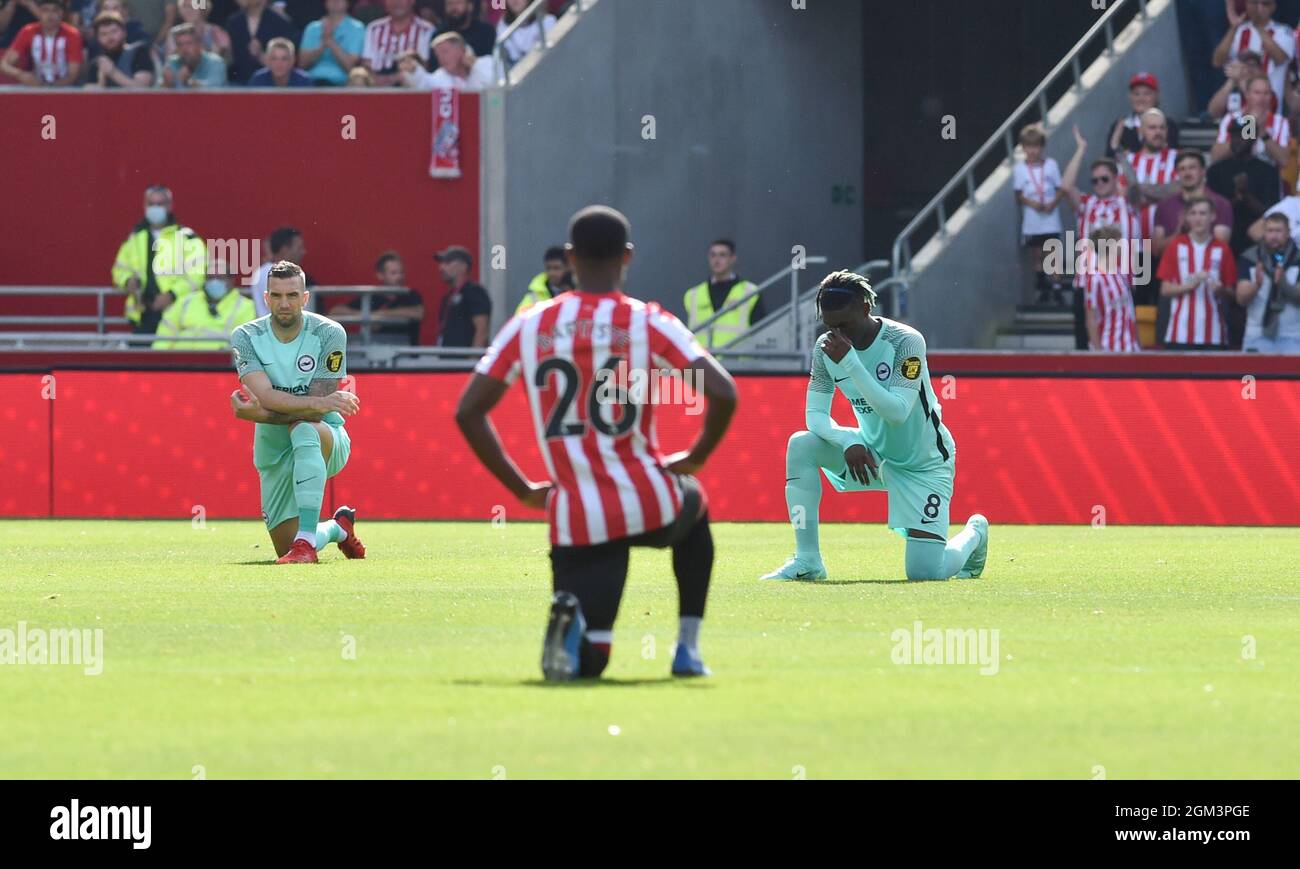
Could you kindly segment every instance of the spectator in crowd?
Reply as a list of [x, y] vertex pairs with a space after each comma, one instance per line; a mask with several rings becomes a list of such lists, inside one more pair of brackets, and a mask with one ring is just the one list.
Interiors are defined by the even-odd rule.
[[134, 44], [140, 42], [151, 43], [151, 39], [138, 19], [132, 16], [128, 3], [124, 0], [98, 0], [98, 4], [84, 22], [84, 31], [83, 36], [89, 48], [87, 61], [94, 61], [96, 46], [94, 40], [93, 22], [96, 16], [103, 13], [117, 14], [124, 21], [126, 32], [125, 44]]
[[324, 0], [272, 0], [272, 7], [289, 19], [297, 32], [302, 33], [309, 24], [319, 20], [325, 15]]
[[439, 346], [448, 347], [482, 348], [488, 347], [491, 301], [485, 289], [468, 279], [473, 266], [473, 259], [468, 250], [457, 245], [434, 255], [440, 265], [440, 275], [450, 289], [442, 301], [439, 319], [440, 332], [438, 342]]
[[1217, 162], [1230, 155], [1230, 128], [1234, 121], [1242, 124], [1245, 137], [1253, 140], [1252, 154], [1280, 168], [1289, 161], [1290, 125], [1284, 116], [1271, 110], [1272, 93], [1267, 77], [1257, 76], [1246, 83], [1246, 105], [1244, 111], [1227, 115], [1221, 120], [1218, 136], [1211, 152], [1211, 162]]
[[376, 86], [388, 87], [400, 84], [400, 73], [397, 66], [398, 58], [414, 50], [426, 68], [430, 58], [430, 45], [434, 30], [433, 24], [415, 15], [413, 11], [414, 0], [384, 0], [388, 15], [371, 22], [366, 28], [362, 59], [374, 76]]
[[1253, 226], [1264, 214], [1269, 205], [1277, 200], [1281, 189], [1279, 172], [1276, 167], [1252, 156], [1254, 141], [1245, 138], [1242, 123], [1234, 121], [1229, 127], [1229, 144], [1230, 156], [1213, 164], [1207, 174], [1207, 187], [1231, 201], [1233, 209], [1233, 235], [1231, 243], [1234, 254], [1242, 252], [1262, 235], [1262, 223], [1259, 227], [1260, 236], [1254, 233]]
[[1210, 116], [1221, 118], [1225, 115], [1238, 113], [1245, 108], [1245, 86], [1248, 81], [1263, 74], [1262, 60], [1257, 52], [1248, 51], [1242, 53], [1239, 59], [1227, 62], [1224, 71], [1226, 78], [1224, 83], [1210, 100], [1207, 111]]
[[1036, 290], [1037, 304], [1052, 302], [1063, 304], [1060, 286], [1054, 284], [1044, 270], [1045, 247], [1050, 240], [1059, 240], [1063, 229], [1059, 209], [1062, 197], [1060, 168], [1054, 159], [1044, 156], [1047, 138], [1042, 125], [1030, 124], [1021, 131], [1019, 140], [1025, 159], [1016, 163], [1013, 173], [1013, 187], [1017, 202], [1022, 209], [1021, 238], [1026, 258], [1023, 269], [1027, 282], [1025, 299], [1029, 299], [1029, 292]]
[[438, 60], [439, 68], [430, 74], [421, 64], [418, 57], [411, 51], [398, 62], [402, 83], [409, 87], [420, 89], [447, 88], [472, 92], [480, 92], [491, 86], [494, 80], [493, 60], [489, 57], [477, 58], [458, 33], [450, 32], [436, 37], [432, 44], [434, 54]]
[[17, 80], [20, 84], [32, 87], [48, 86], [63, 87], [72, 85], [80, 75], [83, 57], [83, 41], [76, 28], [63, 22], [64, 0], [38, 0], [38, 20], [23, 26], [0, 59], [0, 72]]
[[150, 46], [142, 42], [127, 46], [125, 25], [121, 18], [113, 13], [100, 13], [93, 22], [97, 51], [92, 64], [88, 69], [90, 81], [84, 86], [89, 89], [117, 88], [138, 89], [153, 87], [154, 79], [154, 65]]
[[296, 52], [292, 41], [286, 38], [276, 37], [267, 44], [264, 56], [266, 66], [254, 73], [247, 86], [257, 88], [312, 87], [312, 82], [309, 76], [295, 65]]
[[29, 24], [39, 20], [39, 7], [38, 0], [0, 0], [0, 49], [8, 47], [21, 29]]
[[[168, 39], [175, 45], [176, 53], [169, 57], [163, 71], [163, 83], [166, 88], [221, 88], [227, 85], [227, 71], [225, 63], [218, 54], [203, 49], [200, 34], [195, 24], [184, 23], [174, 27]], [[180, 0], [183, 4], [189, 0]]]
[[[483, 18], [494, 26], [498, 24], [505, 14], [505, 5], [500, 2], [489, 2], [483, 4]], [[545, 9], [551, 14], [557, 17], [567, 9], [573, 0], [548, 0]]]
[[516, 309], [516, 314], [521, 313], [536, 304], [548, 301], [561, 293], [574, 289], [573, 277], [570, 271], [565, 250], [562, 246], [551, 246], [544, 254], [544, 270], [533, 278], [523, 298]]
[[1241, 275], [1236, 287], [1236, 300], [1246, 311], [1242, 348], [1247, 352], [1300, 354], [1300, 251], [1292, 238], [1292, 226], [1285, 215], [1279, 213], [1266, 217], [1263, 240], [1243, 254], [1239, 264]]
[[1235, 301], [1237, 281], [1235, 258], [1227, 245], [1213, 237], [1214, 204], [1202, 196], [1187, 203], [1186, 214], [1188, 233], [1174, 237], [1166, 248], [1156, 275], [1161, 282], [1161, 295], [1171, 300], [1169, 318], [1160, 342], [1167, 350], [1205, 350], [1226, 349], [1229, 343], [1227, 327], [1219, 305], [1224, 298]]
[[[272, 267], [276, 262], [285, 261], [301, 266], [307, 252], [302, 233], [294, 227], [282, 226], [272, 232], [266, 242], [266, 250], [269, 254], [268, 259], [259, 266], [252, 276], [251, 293], [258, 318], [270, 313], [264, 297], [267, 290], [267, 278]], [[312, 283], [309, 277], [308, 286]]]
[[[423, 299], [419, 293], [406, 287], [406, 275], [402, 258], [395, 251], [388, 251], [380, 255], [375, 264], [377, 285], [396, 289], [391, 293], [377, 293], [370, 296], [372, 324], [370, 335], [373, 343], [407, 346], [418, 345], [420, 325], [425, 313]], [[328, 312], [331, 317], [358, 317], [361, 313], [361, 298], [356, 298], [347, 303], [334, 307]]]
[[520, 60], [540, 42], [543, 29], [548, 35], [558, 21], [554, 15], [546, 14], [539, 21], [537, 13], [533, 13], [507, 40], [503, 37], [509, 27], [515, 23], [533, 0], [505, 0], [505, 12], [497, 26], [496, 38], [498, 43], [503, 43], [506, 62], [512, 65]]
[[348, 14], [348, 0], [325, 0], [323, 17], [308, 24], [303, 34], [299, 62], [316, 85], [339, 86], [347, 84], [348, 72], [360, 61], [365, 39], [365, 25]]
[[493, 26], [482, 20], [476, 15], [472, 0], [445, 0], [445, 12], [441, 24], [435, 32], [435, 38], [445, 33], [458, 33], [478, 58], [491, 58], [496, 39], [496, 32]]
[[736, 271], [737, 249], [735, 242], [727, 237], [714, 241], [709, 247], [707, 256], [710, 273], [708, 280], [687, 290], [684, 297], [684, 305], [689, 328], [694, 332], [724, 308], [732, 304], [741, 303], [737, 308], [723, 315], [700, 336], [713, 349], [724, 347], [767, 315], [761, 294], [750, 295], [756, 285], [739, 277]]
[[1118, 227], [1108, 226], [1095, 229], [1088, 239], [1084, 274], [1085, 320], [1090, 350], [1113, 352], [1137, 352], [1140, 348], [1130, 274], [1122, 267], [1128, 254], [1123, 249], [1125, 242]]
[[202, 238], [189, 228], [178, 224], [173, 213], [173, 198], [170, 189], [155, 185], [146, 190], [144, 200], [144, 218], [134, 226], [119, 249], [111, 270], [113, 284], [127, 294], [124, 316], [132, 323], [136, 334], [154, 334], [165, 310], [179, 299], [200, 289], [204, 281], [206, 265], [206, 247]]
[[231, 334], [235, 328], [256, 318], [254, 303], [239, 292], [224, 262], [216, 261], [208, 267], [203, 292], [195, 292], [187, 294], [163, 313], [152, 348], [156, 350], [221, 350], [228, 347]]
[[[178, 11], [182, 23], [192, 25], [199, 41], [201, 50], [218, 55], [223, 63], [223, 70], [231, 65], [233, 58], [230, 37], [223, 27], [212, 23], [207, 19], [213, 7], [208, 0], [178, 0]], [[165, 46], [165, 56], [169, 57], [178, 53], [174, 40], [176, 31], [174, 26], [168, 34]]]
[[[1159, 98], [1159, 84], [1156, 76], [1147, 72], [1139, 72], [1131, 77], [1129, 84], [1130, 113], [1121, 117], [1112, 125], [1105, 156], [1113, 159], [1122, 154], [1139, 150], [1142, 146], [1140, 131], [1142, 114], [1153, 108], [1158, 108]], [[1180, 134], [1178, 126], [1172, 119], [1166, 118], [1166, 138], [1168, 146], [1175, 149], [1179, 146]]]
[[[1086, 194], [1079, 191], [1076, 184], [1089, 145], [1077, 126], [1073, 129], [1077, 149], [1063, 172], [1061, 187], [1077, 214], [1076, 239], [1087, 239], [1097, 229], [1104, 226], [1118, 226], [1125, 243], [1141, 238], [1139, 220], [1136, 211], [1119, 190], [1119, 166], [1112, 158], [1101, 158], [1092, 163], [1090, 169], [1091, 192]], [[1086, 350], [1088, 346], [1082, 276], [1076, 276], [1072, 297], [1075, 325], [1076, 349]], [[1150, 287], [1133, 287], [1136, 302], [1142, 304], [1154, 304], [1154, 295]]]
[[[1185, 62], [1191, 77], [1195, 114], [1204, 111], [1221, 81], [1212, 63], [1215, 47], [1228, 25], [1225, 15], [1225, 3], [1220, 0], [1177, 0], [1177, 11], [1176, 15]], [[1213, 117], [1219, 117], [1223, 112], [1211, 112]]]
[[[1140, 131], [1141, 149], [1127, 154], [1125, 183], [1135, 205], [1139, 206], [1141, 238], [1151, 239], [1157, 203], [1179, 190], [1176, 174], [1177, 152], [1167, 144], [1167, 122], [1164, 113], [1159, 108], [1152, 108], [1142, 113]], [[1133, 181], [1127, 181], [1130, 174]]]
[[1196, 197], [1208, 197], [1215, 206], [1213, 233], [1218, 240], [1231, 244], [1234, 224], [1232, 202], [1208, 187], [1205, 156], [1199, 151], [1185, 150], [1178, 153], [1176, 165], [1177, 175], [1176, 192], [1160, 201], [1156, 207], [1151, 236], [1154, 257], [1158, 260], [1169, 240], [1173, 237], [1187, 232], [1183, 219], [1186, 204]]
[[1229, 61], [1236, 60], [1246, 51], [1253, 51], [1261, 57], [1264, 73], [1278, 104], [1283, 100], [1288, 70], [1297, 52], [1294, 29], [1271, 20], [1276, 8], [1276, 0], [1247, 0], [1245, 16], [1240, 15], [1230, 2], [1225, 5], [1229, 25], [1211, 60], [1215, 68], [1223, 69]]
[[349, 88], [372, 88], [376, 86], [373, 74], [364, 66], [357, 66], [349, 70], [346, 85]]
[[131, 0], [131, 7], [139, 21], [151, 46], [161, 45], [170, 29], [179, 19], [176, 0]]
[[265, 49], [273, 39], [284, 38], [293, 41], [297, 39], [297, 33], [288, 19], [272, 8], [268, 8], [266, 0], [237, 0], [241, 8], [227, 19], [224, 26], [230, 37], [233, 61], [228, 70], [228, 79], [235, 84], [247, 84], [252, 77], [266, 62], [264, 55]]

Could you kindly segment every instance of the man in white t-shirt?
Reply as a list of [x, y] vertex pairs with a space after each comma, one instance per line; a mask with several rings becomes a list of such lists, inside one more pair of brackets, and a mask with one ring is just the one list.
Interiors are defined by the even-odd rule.
[[457, 32], [451, 31], [440, 34], [432, 41], [432, 50], [438, 62], [438, 68], [431, 74], [411, 55], [404, 57], [399, 64], [402, 81], [406, 86], [418, 89], [430, 89], [439, 88], [478, 92], [491, 87], [494, 82], [494, 63], [491, 57], [476, 58], [463, 37]]
[[1239, 59], [1244, 52], [1251, 51], [1258, 53], [1273, 92], [1280, 104], [1284, 97], [1287, 73], [1296, 52], [1296, 39], [1294, 30], [1271, 20], [1277, 5], [1275, 0], [1249, 0], [1245, 16], [1236, 14], [1231, 3], [1227, 4], [1229, 29], [1216, 49], [1212, 61], [1215, 68], [1223, 69], [1228, 62]]
[[1025, 155], [1025, 160], [1016, 163], [1013, 172], [1013, 186], [1017, 201], [1023, 210], [1021, 231], [1022, 243], [1027, 253], [1024, 268], [1027, 301], [1030, 289], [1037, 290], [1037, 304], [1048, 303], [1050, 293], [1054, 302], [1063, 303], [1060, 286], [1055, 286], [1043, 270], [1045, 246], [1050, 240], [1059, 239], [1063, 229], [1058, 206], [1062, 197], [1060, 169], [1056, 161], [1044, 155], [1046, 136], [1041, 125], [1031, 124], [1022, 130], [1019, 139]]

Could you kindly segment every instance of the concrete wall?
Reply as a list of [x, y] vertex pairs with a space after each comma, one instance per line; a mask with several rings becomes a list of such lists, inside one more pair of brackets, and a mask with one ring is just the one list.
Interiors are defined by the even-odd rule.
[[[513, 310], [548, 245], [563, 242], [570, 214], [586, 204], [605, 202], [629, 215], [638, 252], [627, 289], [641, 298], [657, 299], [681, 314], [683, 290], [707, 277], [705, 250], [714, 237], [732, 236], [740, 243], [740, 273], [757, 281], [789, 265], [794, 244], [846, 266], [862, 261], [863, 81], [860, 40], [863, 6], [858, 0], [817, 0], [801, 11], [785, 0], [601, 0], [511, 88], [484, 96], [484, 252], [505, 244], [506, 271], [483, 270], [486, 283]], [[856, 192], [852, 203], [832, 204], [832, 190], [846, 184]], [[643, 139], [643, 117], [654, 116], [656, 139]], [[789, 288], [774, 288], [768, 304], [777, 306]]]
[[[1019, 209], [1013, 199], [1010, 165], [998, 169], [978, 190], [979, 209], [962, 208], [955, 216], [946, 241], [934, 241], [919, 251], [914, 265], [918, 273], [912, 287], [909, 320], [926, 335], [930, 347], [952, 348], [991, 347], [998, 328], [1009, 324], [1021, 299], [1021, 276], [1019, 262]], [[1081, 97], [1067, 96], [1049, 111], [1049, 153], [1063, 169], [1075, 149], [1071, 128], [1077, 122], [1089, 142], [1088, 159], [1080, 176], [1086, 185], [1086, 164], [1104, 155], [1105, 142], [1115, 118], [1128, 110], [1127, 81], [1135, 71], [1155, 72], [1162, 84], [1161, 106], [1179, 121], [1190, 109], [1173, 0], [1153, 0], [1147, 6], [1153, 17], [1144, 27], [1136, 20], [1118, 39], [1115, 59], [1102, 58], [1085, 71], [1086, 89]], [[1076, 224], [1070, 207], [1061, 207], [1063, 226], [1068, 230]]]

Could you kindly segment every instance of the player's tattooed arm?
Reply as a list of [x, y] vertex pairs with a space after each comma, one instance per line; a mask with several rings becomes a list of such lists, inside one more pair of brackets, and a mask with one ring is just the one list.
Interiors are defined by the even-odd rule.
[[359, 410], [359, 400], [355, 394], [338, 389], [339, 380], [313, 380], [307, 395], [299, 396], [277, 390], [272, 386], [269, 377], [262, 371], [253, 371], [243, 377], [244, 389], [258, 400], [262, 407], [269, 411], [289, 416], [295, 420], [305, 418], [299, 415], [305, 413], [327, 414], [335, 411], [346, 417], [356, 414]]
[[320, 421], [325, 414], [307, 411], [297, 416], [270, 411], [263, 407], [255, 396], [241, 387], [232, 393], [231, 402], [235, 417], [242, 420], [269, 425], [287, 425], [301, 421]]

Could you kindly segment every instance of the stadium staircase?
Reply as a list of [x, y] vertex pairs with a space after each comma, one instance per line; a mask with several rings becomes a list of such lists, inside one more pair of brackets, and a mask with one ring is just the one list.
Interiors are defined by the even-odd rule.
[[[1074, 348], [1072, 312], [1052, 307], [1022, 306], [1019, 236], [1020, 214], [1012, 193], [1012, 171], [1017, 155], [1016, 134], [1025, 124], [1042, 121], [1049, 135], [1048, 153], [1064, 168], [1074, 148], [1072, 126], [1078, 124], [1090, 141], [1089, 157], [1101, 156], [1102, 134], [1127, 107], [1127, 79], [1138, 70], [1157, 74], [1162, 84], [1162, 105], [1177, 118], [1186, 114], [1190, 102], [1176, 20], [1175, 0], [1121, 0], [1113, 4], [958, 172], [897, 236], [890, 259], [864, 263], [859, 269], [887, 279], [876, 284], [884, 297], [885, 309], [925, 332], [931, 348], [992, 348], [1026, 350], [1068, 350]], [[796, 306], [787, 303], [727, 349], [737, 357], [748, 350], [803, 353], [815, 314], [811, 287], [803, 288]], [[1205, 145], [1212, 133], [1196, 120], [1184, 122], [1188, 145]], [[1073, 224], [1068, 209], [1062, 208], [1063, 223], [1068, 230]]]

